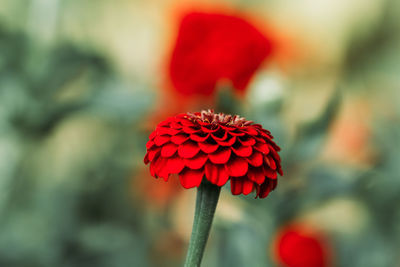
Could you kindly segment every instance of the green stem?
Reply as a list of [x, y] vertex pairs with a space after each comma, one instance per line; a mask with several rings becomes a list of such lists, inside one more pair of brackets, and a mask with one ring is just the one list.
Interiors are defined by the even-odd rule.
[[220, 187], [215, 185], [208, 182], [203, 182], [198, 188], [196, 202], [195, 214], [194, 217], [192, 233], [187, 254], [186, 259], [184, 266], [187, 267], [198, 267], [200, 266], [206, 244], [209, 234], [220, 193]]

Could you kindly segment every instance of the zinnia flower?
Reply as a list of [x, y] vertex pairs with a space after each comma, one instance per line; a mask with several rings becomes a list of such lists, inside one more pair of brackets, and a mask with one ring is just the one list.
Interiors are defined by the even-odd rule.
[[260, 125], [247, 120], [241, 117], [215, 113], [211, 110], [199, 112], [179, 114], [160, 123], [150, 135], [149, 140], [146, 145], [147, 151], [144, 160], [145, 164], [150, 163], [150, 172], [153, 177], [161, 177], [167, 182], [171, 174], [178, 174], [182, 187], [187, 188], [198, 187], [204, 179], [218, 186], [222, 186], [230, 179], [232, 194], [237, 195], [242, 193], [246, 195], [256, 190], [256, 197], [264, 198], [277, 186], [277, 173], [282, 174], [280, 158], [277, 152], [281, 149], [272, 140], [272, 135]]
[[183, 95], [211, 95], [214, 91], [218, 81], [225, 79], [231, 81], [234, 88], [239, 91], [244, 91], [253, 75], [267, 56], [271, 54], [271, 41], [264, 36], [261, 32], [248, 22], [241, 17], [217, 13], [211, 13], [193, 12], [185, 15], [182, 20], [179, 29], [175, 45], [173, 49], [169, 69], [170, 77], [172, 84], [177, 91]]
[[330, 266], [330, 252], [326, 240], [321, 233], [307, 226], [297, 224], [295, 225], [290, 225], [283, 228], [277, 236], [275, 244], [275, 251], [277, 259], [283, 266], [292, 267], [325, 267]]

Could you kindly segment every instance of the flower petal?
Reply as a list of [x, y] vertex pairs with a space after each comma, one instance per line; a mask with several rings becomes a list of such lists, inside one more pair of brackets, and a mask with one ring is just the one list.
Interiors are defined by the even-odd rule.
[[232, 146], [236, 141], [236, 136], [232, 136], [231, 138], [225, 141], [222, 141], [216, 140], [217, 143], [222, 146]]
[[240, 146], [237, 148], [232, 147], [233, 152], [238, 156], [243, 157], [248, 157], [252, 154], [253, 150], [251, 146]]
[[283, 176], [283, 172], [281, 168], [280, 163], [278, 163], [278, 173], [282, 176]]
[[186, 118], [177, 118], [178, 123], [179, 122], [184, 126], [193, 126], [195, 125], [194, 122], [193, 122], [190, 120]]
[[190, 134], [195, 133], [200, 131], [198, 128], [186, 126], [183, 126], [182, 131], [185, 133]]
[[237, 127], [222, 125], [221, 124], [221, 128], [229, 132], [231, 131], [235, 131], [237, 128]]
[[193, 169], [199, 169], [203, 167], [206, 162], [208, 158], [206, 154], [200, 152], [199, 154], [192, 158], [185, 158], [184, 161], [185, 164], [188, 168]]
[[264, 166], [263, 169], [263, 174], [267, 177], [271, 179], [277, 179], [277, 173], [276, 171], [271, 169], [271, 168]]
[[275, 142], [271, 140], [267, 140], [267, 143], [273, 147], [275, 151], [280, 151], [281, 149], [278, 145], [277, 146]]
[[180, 181], [183, 187], [189, 189], [187, 188], [198, 187], [201, 183], [202, 179], [204, 175], [204, 171], [202, 170], [194, 170], [186, 168], [179, 174]]
[[229, 162], [225, 165], [225, 167], [229, 175], [234, 177], [238, 177], [243, 176], [247, 173], [248, 169], [248, 164], [246, 160], [240, 157], [232, 157]]
[[151, 161], [155, 160], [158, 156], [161, 150], [161, 148], [156, 148], [158, 149], [150, 150], [148, 152], [148, 157], [149, 161]]
[[267, 165], [272, 169], [275, 170], [276, 168], [276, 164], [272, 157], [270, 156], [264, 156], [264, 160]]
[[149, 136], [149, 140], [153, 140], [157, 135], [156, 131], [153, 131]]
[[150, 163], [150, 172], [151, 176], [156, 177], [156, 169], [155, 167], [156, 165], [154, 161], [153, 161], [151, 162]]
[[161, 150], [161, 156], [167, 158], [173, 156], [176, 152], [178, 148], [178, 146], [176, 144], [172, 143], [168, 143], [164, 145]]
[[201, 126], [201, 130], [206, 133], [213, 133], [219, 130], [220, 128], [220, 127], [218, 124], [216, 127], [212, 125], [208, 126], [210, 127]]
[[156, 144], [151, 140], [149, 140], [146, 144], [146, 148], [149, 149], [150, 149]]
[[253, 151], [253, 154], [249, 156], [251, 157], [246, 158], [246, 159], [252, 166], [257, 167], [261, 166], [263, 163], [263, 154], [257, 151]]
[[217, 164], [222, 164], [227, 163], [231, 155], [231, 150], [228, 148], [224, 147], [220, 147], [217, 151], [208, 155], [211, 162]]
[[269, 133], [271, 132], [267, 132], [263, 131], [265, 129], [261, 129], [260, 134], [263, 138], [267, 139], [271, 139], [273, 138], [271, 134]]
[[258, 195], [260, 198], [264, 198], [267, 197], [270, 192], [275, 188], [276, 184], [274, 186], [274, 184], [271, 180], [267, 180], [260, 186], [260, 190], [258, 194]]
[[156, 159], [154, 163], [155, 163], [155, 170], [156, 176], [161, 177], [166, 181], [168, 180], [168, 178], [169, 174], [167, 169], [165, 168], [167, 164], [167, 159], [162, 157], [160, 157]]
[[179, 131], [179, 130], [168, 127], [158, 127], [156, 130], [157, 134], [160, 135], [174, 135], [180, 132]]
[[173, 157], [171, 157], [167, 159], [167, 162], [165, 167], [168, 173], [173, 174], [177, 174], [181, 172], [183, 170], [184, 166], [184, 161], [180, 158], [177, 156]]
[[255, 136], [259, 135], [259, 132], [252, 126], [246, 126], [248, 127], [244, 127], [238, 128], [242, 131], [250, 135]]
[[242, 191], [244, 195], [247, 195], [252, 192], [254, 187], [254, 183], [248, 179], [245, 179], [244, 177], [243, 182], [243, 186], [242, 184], [243, 188]]
[[205, 164], [205, 173], [206, 177], [210, 182], [219, 186], [222, 186], [228, 181], [229, 177], [223, 165], [214, 164], [209, 162]]
[[172, 122], [171, 122], [170, 126], [171, 128], [179, 130], [182, 129], [183, 126], [179, 123], [175, 121], [174, 121]]
[[165, 127], [163, 126], [168, 127], [169, 127], [169, 126], [174, 119], [173, 117], [170, 117], [165, 120], [161, 122], [157, 125], [157, 129], [159, 127]]
[[178, 146], [178, 154], [183, 158], [191, 158], [195, 156], [198, 153], [200, 149], [197, 143], [192, 141], [186, 141], [186, 142]]
[[238, 139], [240, 140], [239, 141], [242, 145], [247, 146], [253, 146], [256, 142], [256, 140], [254, 138], [248, 137], [247, 138], [243, 137]]
[[246, 134], [246, 133], [238, 131], [237, 132], [235, 131], [231, 131], [230, 134], [234, 136], [245, 136]]
[[179, 145], [183, 143], [189, 139], [189, 138], [190, 137], [185, 134], [182, 133], [175, 135], [171, 137], [171, 142], [175, 143], [175, 144]]
[[280, 162], [281, 160], [279, 155], [271, 145], [268, 145], [270, 150], [270, 155], [272, 155], [272, 157], [273, 157], [275, 161]]
[[144, 158], [144, 163], [147, 165], [150, 161], [148, 157], [148, 153], [147, 152]]
[[262, 184], [265, 180], [265, 176], [266, 176], [264, 172], [264, 168], [262, 167], [260, 168], [250, 168], [247, 174], [247, 177], [252, 181], [258, 184]]
[[198, 133], [194, 133], [190, 135], [190, 139], [197, 142], [202, 142], [206, 141], [209, 136], [209, 134], [204, 134], [206, 135], [202, 134], [202, 135]]
[[205, 142], [201, 143], [198, 143], [199, 146], [202, 151], [208, 154], [215, 152], [218, 149], [219, 145], [217, 144], [212, 144]]
[[171, 137], [167, 135], [158, 135], [154, 138], [154, 142], [157, 146], [161, 146], [168, 142], [169, 142]]
[[[228, 133], [225, 131], [221, 137], [216, 136], [218, 135], [212, 134], [211, 133], [211, 137], [216, 141], [225, 141], [228, 137]], [[221, 132], [218, 133], [221, 134]]]
[[232, 178], [230, 179], [231, 187], [231, 191], [233, 195], [238, 195], [242, 193], [243, 183], [241, 178]]
[[269, 152], [270, 151], [268, 145], [264, 143], [258, 142], [257, 142], [255, 146], [253, 147], [257, 150], [267, 155]]

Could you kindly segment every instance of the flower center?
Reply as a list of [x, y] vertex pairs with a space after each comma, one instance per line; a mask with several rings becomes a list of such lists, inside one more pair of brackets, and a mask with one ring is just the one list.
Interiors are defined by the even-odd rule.
[[214, 111], [210, 109], [207, 110], [203, 110], [200, 112], [192, 113], [188, 112], [189, 119], [200, 120], [204, 122], [207, 122], [211, 124], [220, 124], [224, 125], [241, 126], [245, 126], [249, 125], [253, 123], [252, 121], [249, 121], [244, 118], [237, 115], [231, 116], [233, 115], [221, 113], [214, 113]]

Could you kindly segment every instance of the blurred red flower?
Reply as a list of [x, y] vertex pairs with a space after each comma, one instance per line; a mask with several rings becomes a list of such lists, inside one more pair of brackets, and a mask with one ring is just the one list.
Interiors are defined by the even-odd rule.
[[274, 251], [276, 259], [282, 266], [293, 267], [324, 267], [331, 266], [330, 259], [330, 250], [325, 238], [322, 233], [313, 229], [309, 226], [297, 224], [295, 225], [290, 225], [283, 228], [277, 235], [274, 245]]
[[277, 152], [281, 149], [272, 140], [271, 133], [260, 126], [237, 116], [226, 115], [221, 113], [217, 114], [210, 110], [194, 113], [180, 114], [161, 122], [150, 136], [146, 146], [148, 150], [144, 159], [145, 164], [150, 163], [150, 174], [155, 177], [161, 177], [167, 182], [171, 174], [178, 174], [183, 188], [199, 187], [204, 177], [210, 182], [221, 187], [230, 179], [232, 195], [243, 194], [247, 195], [255, 189], [257, 197], [264, 198], [277, 186], [277, 173], [282, 174], [279, 156]]
[[222, 79], [226, 79], [232, 82], [233, 88], [239, 91], [244, 91], [254, 73], [264, 60], [271, 52], [271, 41], [266, 38], [261, 32], [243, 18], [235, 16], [218, 13], [191, 12], [185, 15], [182, 20], [179, 29], [175, 45], [173, 49], [169, 69], [170, 78], [173, 86], [180, 94], [188, 96], [193, 95], [210, 95], [214, 93], [217, 83]]

